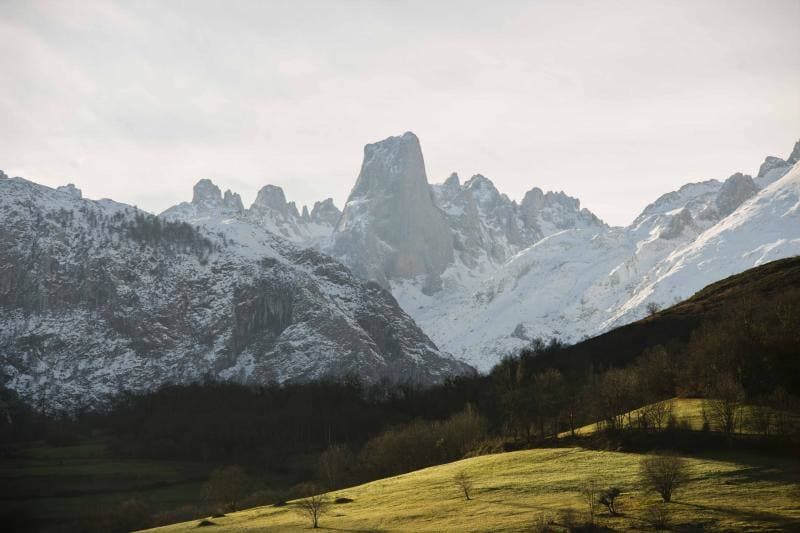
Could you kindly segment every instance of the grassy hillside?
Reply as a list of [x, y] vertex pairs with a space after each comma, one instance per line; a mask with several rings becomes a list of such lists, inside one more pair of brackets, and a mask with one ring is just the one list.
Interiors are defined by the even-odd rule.
[[[586, 510], [580, 494], [590, 479], [602, 487], [617, 486], [624, 491], [619, 500], [623, 516], [613, 518], [603, 513], [597, 520], [603, 525], [619, 530], [647, 529], [643, 520], [647, 507], [657, 500], [653, 495], [643, 493], [639, 486], [637, 473], [641, 455], [570, 448], [530, 450], [478, 457], [430, 468], [332, 493], [333, 498], [344, 497], [352, 499], [351, 503], [333, 505], [320, 521], [322, 530], [372, 531], [529, 531], [541, 517], [552, 517], [559, 523], [564, 509], [571, 508], [580, 513]], [[718, 455], [688, 459], [691, 479], [685, 489], [677, 492], [671, 504], [673, 525], [680, 527], [731, 530], [798, 530], [800, 526], [800, 481], [797, 461], [742, 455]], [[210, 520], [216, 524], [212, 531], [283, 531], [309, 528], [309, 523], [293, 509], [291, 503], [283, 507], [259, 507]], [[451, 478], [463, 470], [474, 479], [473, 500], [465, 501]], [[158, 529], [165, 532], [195, 530], [198, 520]]]
[[[671, 405], [671, 415], [675, 418], [676, 423], [687, 429], [698, 431], [702, 429], [704, 421], [703, 414], [704, 405], [707, 400], [696, 398], [676, 398], [657, 403]], [[598, 423], [591, 423], [575, 429], [575, 435], [589, 435], [595, 433], [598, 429]], [[560, 434], [560, 436], [566, 436], [570, 434], [569, 430]], [[635, 415], [638, 410], [629, 412], [635, 419]]]

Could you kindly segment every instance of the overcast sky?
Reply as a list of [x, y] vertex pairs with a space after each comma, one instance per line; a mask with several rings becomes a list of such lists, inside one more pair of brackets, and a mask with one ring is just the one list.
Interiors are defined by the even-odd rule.
[[90, 198], [110, 197], [155, 212], [191, 197], [192, 184], [205, 177], [241, 193], [247, 206], [264, 183], [278, 184], [299, 205], [332, 196], [341, 208], [359, 171], [364, 144], [409, 130], [420, 136], [430, 182], [440, 182], [455, 170], [464, 179], [481, 172], [514, 200], [534, 186], [568, 192], [610, 224], [627, 224], [649, 201], [691, 180], [726, 177], [737, 171], [754, 173], [765, 155], [786, 156], [800, 136], [800, 0], [781, 1], [479, 2], [387, 1], [187, 2], [49, 2], [0, 0], [0, 170], [52, 186], [73, 182]]

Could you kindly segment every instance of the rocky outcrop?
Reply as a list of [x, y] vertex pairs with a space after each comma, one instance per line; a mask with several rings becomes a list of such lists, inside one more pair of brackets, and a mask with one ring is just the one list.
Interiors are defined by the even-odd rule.
[[408, 132], [403, 135], [365, 146], [363, 163], [357, 180], [344, 208], [335, 230], [330, 250], [362, 277], [374, 280], [387, 287], [390, 280], [422, 278], [426, 287], [435, 288], [441, 274], [453, 260], [453, 237], [441, 211], [435, 204], [428, 181], [419, 141], [413, 133]]
[[754, 181], [761, 188], [763, 188], [779, 179], [787, 173], [800, 159], [800, 141], [795, 143], [792, 151], [786, 160], [773, 156], [767, 156], [762, 164]]
[[335, 205], [332, 198], [328, 198], [320, 202], [315, 202], [313, 207], [308, 217], [309, 220], [317, 224], [326, 225], [335, 228], [338, 223], [342, 213]]

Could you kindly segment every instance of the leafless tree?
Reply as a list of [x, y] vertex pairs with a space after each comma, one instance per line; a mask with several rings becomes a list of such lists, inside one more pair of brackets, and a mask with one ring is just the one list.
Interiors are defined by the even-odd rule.
[[470, 494], [473, 488], [473, 482], [471, 477], [465, 471], [460, 471], [453, 477], [453, 481], [463, 494], [466, 501], [471, 499]]
[[321, 480], [323, 480], [329, 490], [337, 488], [345, 484], [345, 481], [348, 477], [348, 471], [353, 460], [351, 452], [346, 446], [337, 444], [331, 446], [320, 455], [318, 465], [318, 473]]
[[643, 521], [652, 528], [658, 531], [668, 529], [670, 524], [670, 508], [663, 502], [658, 502], [647, 507], [644, 511]]
[[214, 470], [211, 474], [208, 481], [204, 486], [206, 499], [212, 503], [220, 506], [222, 511], [236, 511], [240, 502], [247, 494], [251, 485], [251, 481], [248, 475], [240, 466], [233, 465]]
[[589, 524], [594, 524], [598, 500], [598, 490], [597, 485], [593, 480], [589, 480], [584, 486], [581, 491], [581, 495], [587, 505], [587, 516]]
[[705, 404], [704, 414], [715, 428], [729, 435], [734, 433], [739, 427], [742, 421], [743, 403], [745, 395], [743, 387], [731, 373], [722, 373], [717, 378], [714, 384], [709, 391], [709, 398]]
[[320, 517], [327, 512], [330, 507], [330, 501], [327, 495], [319, 492], [319, 487], [312, 485], [308, 485], [305, 491], [309, 494], [306, 498], [301, 499], [296, 502], [296, 508], [299, 513], [310, 520], [313, 528], [318, 528]]
[[647, 455], [640, 463], [640, 478], [645, 487], [658, 493], [662, 498], [664, 502], [670, 502], [674, 491], [688, 480], [688, 471], [686, 460], [672, 453]]

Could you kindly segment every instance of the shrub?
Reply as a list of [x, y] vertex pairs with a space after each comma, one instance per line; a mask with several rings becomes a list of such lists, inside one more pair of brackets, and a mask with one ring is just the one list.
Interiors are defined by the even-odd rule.
[[149, 526], [151, 522], [150, 515], [147, 505], [142, 501], [136, 498], [132, 498], [122, 502], [112, 509], [112, 511], [106, 515], [103, 529], [110, 532], [121, 531], [130, 531], [143, 529]]
[[548, 533], [554, 530], [552, 527], [554, 522], [551, 516], [544, 513], [540, 513], [536, 518], [533, 523], [532, 527], [532, 531], [536, 533]]
[[577, 512], [571, 508], [566, 508], [559, 511], [558, 521], [561, 525], [569, 530], [571, 530], [579, 526], [580, 521], [577, 516]]
[[650, 505], [644, 511], [643, 521], [655, 530], [663, 530], [668, 528], [670, 524], [670, 509], [665, 503], [661, 502]]
[[657, 492], [662, 498], [664, 502], [670, 502], [674, 491], [686, 482], [688, 478], [686, 460], [672, 453], [666, 453], [659, 455], [649, 455], [642, 459], [640, 466], [640, 477], [643, 484], [647, 489]]
[[617, 497], [621, 494], [621, 490], [615, 486], [605, 490], [599, 495], [598, 502], [606, 507], [611, 515], [617, 515], [618, 513], [616, 501]]
[[208, 481], [204, 486], [206, 499], [213, 504], [219, 505], [223, 511], [235, 511], [248, 492], [251, 484], [250, 478], [242, 468], [234, 465], [216, 469], [211, 474]]
[[596, 509], [598, 490], [594, 481], [588, 481], [581, 491], [581, 494], [587, 506], [587, 515], [589, 524], [594, 524]]
[[473, 487], [473, 482], [471, 477], [464, 471], [459, 471], [453, 478], [453, 480], [456, 485], [461, 493], [463, 493], [465, 500], [470, 500], [470, 493]]

